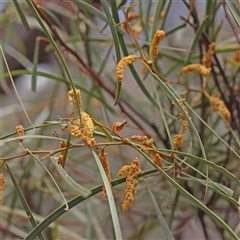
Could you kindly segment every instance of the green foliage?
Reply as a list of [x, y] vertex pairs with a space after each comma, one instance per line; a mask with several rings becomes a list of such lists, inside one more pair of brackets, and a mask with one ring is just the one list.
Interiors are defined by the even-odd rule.
[[[29, 0], [19, 2], [15, 0], [6, 4], [1, 13], [1, 23], [3, 31], [0, 49], [1, 61], [4, 70], [1, 76], [1, 105], [0, 170], [6, 181], [0, 184], [1, 212], [1, 233], [4, 239], [82, 239], [160, 239], [206, 239], [240, 239], [239, 217], [236, 211], [240, 209], [239, 197], [240, 127], [240, 72], [239, 3], [227, 1], [181, 1], [112, 1], [100, 0], [98, 4], [80, 0], [67, 2], [51, 1], [36, 2]], [[110, 184], [106, 167], [98, 155], [102, 151], [107, 152], [112, 180]], [[135, 157], [140, 159], [140, 171], [136, 173], [131, 163]], [[117, 82], [116, 65], [124, 71], [124, 80]], [[44, 54], [49, 55], [48, 66], [42, 69], [41, 60]], [[155, 35], [158, 30], [164, 30], [166, 36], [156, 40]], [[121, 208], [124, 198], [130, 203], [126, 213]], [[124, 165], [128, 176], [118, 177], [118, 172]], [[44, 33], [35, 38], [30, 34], [38, 28]], [[25, 134], [17, 133], [15, 127], [24, 125]], [[157, 44], [158, 55], [151, 54], [152, 44]], [[81, 105], [77, 100], [77, 89], [81, 90]], [[73, 99], [67, 99], [70, 88], [74, 93]], [[108, 195], [105, 199], [102, 193], [103, 184]], [[209, 44], [217, 42], [211, 54]], [[15, 36], [21, 27], [23, 34]], [[128, 188], [123, 188], [127, 178]], [[131, 62], [131, 55], [138, 56]], [[34, 47], [29, 51], [31, 40]], [[43, 78], [48, 81], [45, 87]], [[202, 72], [209, 71], [209, 75]], [[92, 123], [95, 128], [91, 130]]]

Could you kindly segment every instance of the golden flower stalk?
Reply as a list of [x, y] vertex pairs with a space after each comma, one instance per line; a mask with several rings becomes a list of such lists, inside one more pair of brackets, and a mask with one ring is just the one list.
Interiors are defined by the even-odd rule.
[[212, 96], [210, 99], [210, 102], [212, 106], [212, 110], [215, 111], [220, 111], [224, 118], [229, 122], [230, 122], [231, 118], [231, 114], [227, 107], [226, 106], [224, 102], [217, 97], [216, 96]]
[[93, 138], [94, 129], [94, 125], [92, 120], [90, 116], [86, 113], [82, 111], [81, 113], [82, 123], [80, 126], [80, 119], [76, 119], [72, 121], [69, 123], [68, 127], [70, 134], [74, 137], [79, 138], [81, 137], [83, 142], [84, 142], [87, 147], [91, 147], [95, 145], [96, 143], [95, 138]]
[[[98, 156], [101, 162], [103, 167], [108, 179], [110, 185], [111, 187], [111, 181], [112, 179], [110, 173], [110, 168], [109, 163], [107, 157], [108, 153], [107, 155], [107, 152], [101, 151]], [[102, 190], [103, 188], [103, 193], [104, 197], [107, 197], [107, 194], [105, 185], [103, 183]]]
[[212, 58], [215, 52], [215, 50], [216, 42], [213, 42], [209, 45], [208, 50], [205, 54], [205, 58], [203, 60], [203, 64], [204, 64], [206, 68], [210, 68], [212, 64]]
[[206, 77], [210, 74], [211, 70], [211, 68], [207, 68], [203, 65], [199, 64], [190, 64], [186, 66], [182, 68], [182, 69], [181, 73], [185, 74], [191, 72], [198, 72], [204, 76]]
[[174, 135], [174, 137], [172, 141], [175, 147], [178, 147], [182, 144], [183, 140], [183, 135], [179, 133], [179, 134]]
[[2, 191], [3, 193], [4, 187], [5, 179], [3, 174], [1, 172], [0, 175], [0, 204], [4, 203], [3, 202], [2, 195]]
[[117, 65], [116, 70], [116, 75], [117, 79], [119, 82], [123, 82], [124, 78], [123, 74], [124, 72], [125, 67], [130, 64], [136, 61], [138, 57], [135, 55], [128, 55], [130, 56], [123, 57], [119, 62]]
[[[20, 137], [25, 135], [24, 131], [24, 127], [22, 125], [18, 125], [17, 127], [16, 125], [16, 132], [19, 138]], [[22, 142], [24, 140], [22, 139], [18, 139], [19, 142]]]
[[155, 34], [151, 44], [150, 53], [153, 55], [157, 55], [158, 53], [158, 45], [160, 40], [165, 37], [165, 32], [162, 30], [158, 30]]
[[76, 108], [78, 104], [79, 105], [81, 109], [82, 105], [81, 93], [79, 89], [77, 91], [76, 89], [77, 101], [74, 94], [74, 91], [72, 90], [68, 91], [68, 95], [70, 103], [70, 104], [75, 106]]
[[138, 183], [137, 179], [136, 179], [139, 173], [141, 172], [140, 167], [140, 162], [138, 158], [136, 157], [133, 161], [129, 169], [128, 176], [126, 180], [125, 193], [125, 198], [122, 204], [122, 209], [123, 211], [127, 211], [129, 207], [132, 203], [134, 199], [133, 197], [136, 192], [136, 187]]

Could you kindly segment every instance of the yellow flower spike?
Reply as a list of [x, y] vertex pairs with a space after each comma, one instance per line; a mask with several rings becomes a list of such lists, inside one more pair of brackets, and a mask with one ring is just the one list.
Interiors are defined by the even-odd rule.
[[216, 44], [217, 43], [213, 42], [209, 45], [208, 50], [205, 54], [205, 58], [202, 60], [204, 61], [202, 61], [206, 68], [210, 68], [212, 64], [212, 58], [215, 52], [215, 48]]
[[153, 55], [157, 55], [158, 53], [158, 44], [161, 39], [165, 37], [165, 32], [162, 30], [158, 30], [155, 34], [153, 39], [151, 45], [150, 53]]
[[186, 66], [182, 68], [182, 69], [181, 73], [185, 74], [191, 72], [198, 72], [204, 76], [205, 77], [206, 77], [210, 74], [211, 70], [211, 68], [207, 68], [203, 65], [199, 64], [190, 64]]
[[119, 62], [117, 65], [116, 70], [116, 75], [117, 79], [119, 82], [123, 82], [124, 76], [123, 77], [124, 70], [127, 65], [131, 64], [136, 61], [139, 57], [135, 55], [128, 55], [130, 56], [123, 57]]
[[122, 204], [122, 209], [123, 211], [127, 211], [129, 207], [132, 203], [134, 199], [133, 196], [136, 192], [136, 187], [138, 182], [136, 179], [139, 173], [141, 172], [140, 167], [140, 162], [138, 158], [136, 156], [129, 169], [128, 176], [126, 180], [125, 193], [125, 198]]
[[174, 135], [173, 141], [172, 141], [175, 147], [178, 147], [182, 144], [183, 140], [183, 135], [181, 134], [178, 134]]
[[[16, 132], [18, 136], [19, 137], [26, 135], [24, 133], [24, 127], [22, 125], [18, 125], [17, 127], [16, 125]], [[18, 139], [19, 142], [22, 142], [24, 140], [22, 139]]]
[[4, 186], [5, 180], [4, 176], [1, 172], [0, 174], [0, 206], [3, 202], [2, 195], [3, 189], [4, 191]]
[[96, 143], [95, 139], [93, 137], [94, 129], [94, 125], [92, 120], [90, 116], [86, 113], [82, 111], [81, 113], [82, 123], [80, 126], [80, 119], [75, 119], [68, 124], [68, 129], [71, 135], [76, 138], [80, 138], [81, 137], [83, 142], [84, 142], [87, 147], [91, 147], [95, 145]]
[[[111, 185], [111, 181], [112, 179], [110, 173], [110, 168], [109, 163], [107, 157], [108, 153], [107, 155], [107, 152], [101, 151], [98, 156], [101, 162], [103, 167], [108, 179], [110, 185]], [[103, 183], [102, 190], [103, 188], [103, 193], [104, 197], [107, 197], [107, 194], [106, 189]]]
[[216, 96], [212, 96], [210, 99], [210, 102], [212, 106], [212, 110], [215, 111], [220, 111], [224, 117], [229, 123], [231, 119], [231, 114], [229, 110], [227, 108], [224, 102], [217, 97]]
[[72, 90], [68, 91], [68, 95], [70, 103], [70, 105], [74, 105], [76, 107], [78, 105], [79, 105], [81, 109], [82, 105], [81, 93], [79, 89], [77, 91], [76, 89], [77, 100], [77, 102], [75, 98], [74, 91]]

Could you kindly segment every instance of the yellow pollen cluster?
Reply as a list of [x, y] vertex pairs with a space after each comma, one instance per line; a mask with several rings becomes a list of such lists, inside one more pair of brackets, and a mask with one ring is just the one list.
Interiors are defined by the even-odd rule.
[[191, 72], [198, 72], [204, 76], [206, 77], [210, 74], [211, 68], [207, 68], [203, 65], [199, 64], [190, 64], [186, 66], [182, 68], [182, 69], [181, 73], [185, 74]]
[[121, 59], [117, 65], [116, 70], [116, 76], [118, 81], [121, 82], [123, 81], [124, 77], [123, 75], [125, 67], [130, 64], [136, 61], [138, 57], [135, 55], [131, 55], [124, 57]]
[[69, 123], [68, 127], [70, 134], [74, 137], [79, 138], [81, 137], [83, 142], [84, 142], [87, 147], [91, 147], [96, 144], [95, 138], [93, 138], [94, 129], [94, 125], [92, 120], [90, 116], [86, 113], [82, 111], [81, 114], [82, 123], [80, 127], [80, 120], [78, 119], [73, 120]]
[[158, 44], [161, 39], [165, 37], [165, 32], [162, 30], [158, 30], [155, 34], [151, 44], [151, 48], [150, 50], [151, 54], [156, 55], [158, 54]]
[[174, 135], [173, 141], [172, 141], [174, 145], [174, 146], [178, 147], [182, 144], [183, 140], [183, 135], [179, 133], [179, 134]]
[[80, 90], [78, 90], [80, 89], [76, 90], [77, 100], [77, 102], [75, 98], [74, 91], [72, 90], [71, 89], [68, 93], [69, 100], [71, 105], [74, 105], [75, 107], [78, 105], [79, 105], [81, 109], [82, 105], [82, 102]]
[[205, 54], [205, 57], [203, 61], [203, 65], [204, 64], [206, 68], [210, 68], [212, 64], [212, 58], [215, 52], [215, 48], [216, 44], [217, 43], [213, 42], [208, 46], [208, 50]]
[[[150, 140], [147, 136], [141, 136], [135, 135], [131, 137], [133, 141], [134, 140], [143, 143], [141, 144], [149, 148], [154, 148], [152, 149], [156, 148], [156, 147], [153, 142], [153, 141], [152, 137]], [[150, 154], [151, 154], [152, 158], [153, 158], [153, 162], [158, 166], [162, 168], [162, 160], [163, 160], [161, 156], [156, 152], [152, 150], [151, 150], [146, 151]]]
[[231, 119], [231, 114], [229, 110], [227, 108], [224, 102], [217, 97], [216, 96], [212, 96], [210, 99], [210, 102], [212, 106], [212, 110], [215, 111], [220, 111], [224, 117], [229, 123]]
[[114, 123], [112, 127], [113, 131], [117, 131], [118, 132], [124, 129], [125, 125], [127, 124], [127, 120], [126, 119], [123, 123], [119, 122]]
[[117, 176], [119, 177], [122, 176], [129, 174], [129, 173], [131, 166], [129, 165], [124, 165], [118, 172]]
[[136, 192], [136, 187], [138, 183], [137, 179], [136, 179], [139, 173], [141, 173], [140, 166], [140, 162], [138, 158], [136, 157], [133, 161], [131, 165], [132, 166], [128, 166], [128, 175], [126, 180], [125, 193], [125, 198], [122, 204], [122, 209], [123, 211], [127, 211], [129, 207], [132, 203], [134, 199], [133, 197]]
[[[107, 152], [105, 152], [101, 151], [98, 156], [101, 162], [105, 172], [108, 178], [108, 180], [111, 187], [111, 181], [112, 179], [110, 173], [110, 168], [109, 163], [107, 157], [108, 153], [107, 155]], [[103, 183], [102, 190], [103, 188], [103, 193], [104, 197], [107, 197], [107, 194], [106, 189], [104, 184]]]
[[[188, 129], [189, 125], [184, 115], [185, 114], [179, 113], [179, 118], [182, 119], [182, 124], [178, 134], [174, 135], [174, 137], [172, 141], [175, 147], [179, 147], [183, 142], [183, 134], [186, 129]], [[178, 101], [181, 105], [186, 113], [188, 114], [188, 110], [186, 106], [184, 105], [185, 101], [185, 99], [178, 99]]]
[[[137, 12], [132, 12], [128, 14], [128, 22], [130, 22], [135, 19], [136, 19], [141, 15]], [[124, 30], [128, 33], [130, 33], [129, 27], [127, 22], [125, 21], [123, 25]]]
[[[20, 137], [25, 135], [24, 132], [24, 127], [21, 125], [17, 126], [16, 127], [16, 132], [19, 138]], [[22, 142], [24, 140], [22, 139], [18, 139], [18, 141]]]
[[3, 202], [2, 195], [2, 191], [3, 193], [4, 187], [5, 179], [3, 174], [1, 172], [0, 175], [0, 204], [4, 203]]

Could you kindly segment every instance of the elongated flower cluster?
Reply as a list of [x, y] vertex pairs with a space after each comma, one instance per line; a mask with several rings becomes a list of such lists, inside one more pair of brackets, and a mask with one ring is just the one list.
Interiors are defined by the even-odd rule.
[[[172, 141], [175, 147], [179, 147], [183, 142], [183, 135], [184, 131], [188, 129], [189, 125], [183, 113], [179, 113], [179, 118], [182, 119], [182, 124], [178, 134], [174, 135], [174, 137]], [[188, 110], [184, 104], [185, 100], [186, 99], [179, 99], [178, 101], [181, 105], [183, 109], [186, 113], [187, 114], [188, 114]]]
[[3, 193], [5, 180], [4, 176], [1, 172], [0, 175], [0, 204], [4, 203], [3, 202], [2, 193]]
[[231, 118], [231, 114], [227, 107], [226, 106], [224, 102], [217, 97], [216, 96], [212, 96], [210, 99], [210, 102], [212, 106], [212, 110], [215, 111], [220, 111], [221, 113], [228, 122], [230, 122]]
[[116, 70], [116, 76], [118, 81], [121, 82], [124, 80], [124, 75], [123, 77], [124, 70], [127, 65], [131, 64], [136, 61], [138, 57], [135, 55], [128, 55], [130, 56], [123, 57], [119, 62], [117, 65]]
[[78, 89], [77, 91], [76, 89], [77, 101], [74, 94], [74, 91], [72, 90], [71, 89], [68, 93], [69, 100], [71, 105], [75, 106], [76, 108], [78, 104], [79, 105], [81, 109], [82, 105], [82, 102], [80, 90]]
[[[19, 137], [26, 135], [24, 133], [24, 127], [22, 125], [18, 125], [17, 127], [16, 125], [16, 132], [18, 136]], [[18, 139], [19, 142], [22, 142], [24, 140], [22, 139]]]
[[[98, 156], [101, 162], [103, 167], [108, 179], [110, 185], [111, 187], [111, 181], [112, 179], [110, 173], [110, 168], [109, 163], [107, 157], [108, 153], [107, 155], [107, 152], [101, 151]], [[103, 188], [103, 193], [104, 197], [107, 197], [107, 194], [105, 185], [103, 183], [102, 190]]]
[[165, 37], [165, 32], [162, 30], [158, 30], [155, 34], [151, 44], [150, 53], [154, 55], [157, 55], [158, 53], [158, 45], [160, 40]]
[[208, 46], [208, 50], [205, 54], [205, 58], [203, 60], [203, 64], [204, 64], [206, 68], [210, 68], [212, 65], [212, 58], [215, 52], [215, 48], [216, 44], [217, 43], [213, 42]]
[[199, 64], [188, 64], [190, 65], [185, 65], [187, 66], [183, 67], [181, 73], [185, 74], [191, 72], [198, 72], [202, 75], [206, 77], [210, 74], [211, 70], [211, 68], [208, 68], [203, 65]]
[[122, 209], [123, 211], [127, 211], [129, 207], [132, 203], [134, 199], [134, 197], [133, 197], [136, 192], [136, 187], [138, 183], [137, 178], [138, 174], [141, 173], [140, 166], [140, 162], [138, 158], [136, 157], [133, 161], [131, 165], [132, 166], [124, 166], [119, 170], [118, 175], [118, 176], [127, 175], [125, 190], [125, 198], [122, 204]]
[[[150, 140], [147, 136], [141, 136], [135, 135], [131, 137], [133, 141], [134, 140], [142, 143], [142, 145], [146, 146], [146, 147], [155, 149], [156, 147], [153, 142], [153, 141], [152, 137]], [[162, 160], [163, 160], [161, 156], [158, 154], [160, 153], [158, 153], [153, 150], [147, 150], [147, 154], [148, 153], [152, 156], [153, 160], [154, 163], [158, 166], [162, 168]]]
[[94, 125], [92, 120], [90, 116], [86, 113], [82, 111], [81, 114], [82, 123], [80, 125], [80, 119], [75, 119], [69, 122], [71, 123], [68, 124], [68, 128], [71, 135], [76, 138], [80, 138], [81, 137], [83, 142], [84, 142], [87, 147], [91, 147], [95, 145], [96, 143], [95, 138], [93, 138], [94, 129]]

